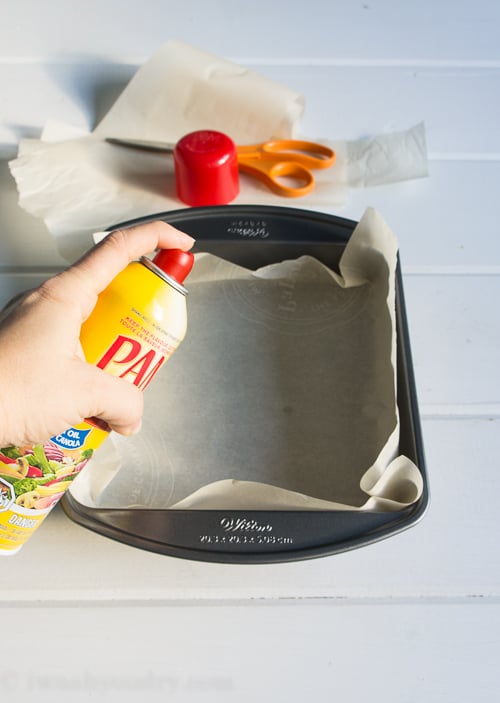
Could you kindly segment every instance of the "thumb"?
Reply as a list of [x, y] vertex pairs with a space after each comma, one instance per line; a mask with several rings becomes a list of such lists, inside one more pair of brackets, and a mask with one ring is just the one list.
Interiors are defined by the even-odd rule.
[[93, 366], [87, 365], [88, 372], [86, 382], [86, 391], [85, 406], [80, 409], [83, 417], [96, 417], [106, 422], [112, 430], [124, 435], [132, 435], [140, 430], [144, 405], [142, 392], [134, 385], [122, 379], [113, 376]]

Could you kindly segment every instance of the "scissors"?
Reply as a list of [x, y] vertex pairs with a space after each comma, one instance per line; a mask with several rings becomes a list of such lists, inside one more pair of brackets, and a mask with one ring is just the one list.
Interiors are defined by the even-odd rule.
[[[236, 147], [238, 164], [240, 170], [257, 178], [263, 182], [272, 190], [280, 195], [288, 197], [300, 197], [308, 194], [313, 190], [315, 181], [311, 171], [315, 169], [325, 169], [330, 167], [334, 164], [336, 156], [334, 151], [328, 147], [319, 143], [301, 140], [274, 140], [256, 144]], [[110, 137], [105, 140], [113, 144], [154, 152], [172, 153], [176, 144], [160, 142], [114, 138]], [[292, 178], [296, 185], [288, 185], [281, 179]]]

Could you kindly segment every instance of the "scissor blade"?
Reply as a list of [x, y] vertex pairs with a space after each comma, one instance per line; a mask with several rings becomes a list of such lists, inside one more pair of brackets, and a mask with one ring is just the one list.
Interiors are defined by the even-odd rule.
[[144, 140], [125, 139], [109, 137], [104, 140], [112, 144], [136, 149], [155, 152], [168, 153], [172, 153], [176, 144]]

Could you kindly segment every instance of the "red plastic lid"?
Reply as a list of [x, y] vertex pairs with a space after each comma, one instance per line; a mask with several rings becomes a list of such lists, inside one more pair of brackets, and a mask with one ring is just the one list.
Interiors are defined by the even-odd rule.
[[182, 284], [194, 265], [194, 256], [192, 253], [177, 249], [163, 249], [158, 252], [153, 259], [153, 263], [164, 272], [180, 284]]
[[175, 146], [174, 155], [177, 195], [186, 204], [193, 206], [220, 205], [226, 204], [233, 200], [239, 193], [239, 178], [237, 154], [235, 143], [225, 134], [211, 130], [199, 130], [186, 135]]

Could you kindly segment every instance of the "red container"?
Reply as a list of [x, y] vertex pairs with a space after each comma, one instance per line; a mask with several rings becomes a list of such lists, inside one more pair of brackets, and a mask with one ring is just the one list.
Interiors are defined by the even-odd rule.
[[237, 154], [235, 143], [227, 135], [213, 130], [201, 130], [187, 134], [175, 145], [174, 156], [177, 194], [180, 200], [192, 206], [222, 205], [231, 202], [239, 194], [239, 178]]

